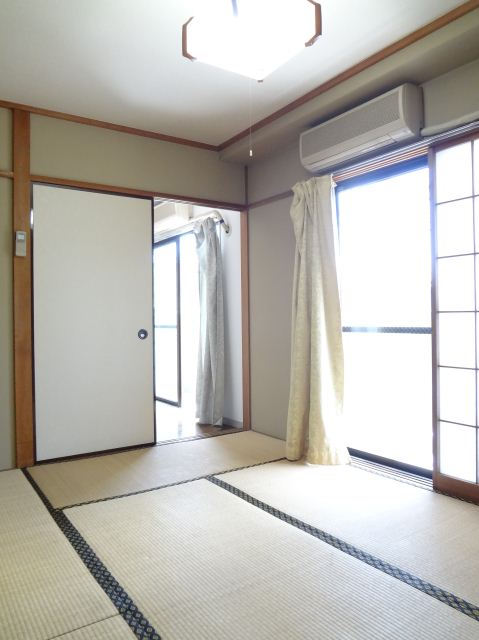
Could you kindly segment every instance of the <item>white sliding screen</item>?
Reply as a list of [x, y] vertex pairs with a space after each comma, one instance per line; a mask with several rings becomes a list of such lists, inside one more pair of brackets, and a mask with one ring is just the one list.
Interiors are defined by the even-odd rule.
[[150, 199], [129, 197], [35, 184], [33, 191], [33, 280], [36, 457], [38, 461], [154, 442], [153, 330], [152, 295], [152, 204]]
[[479, 501], [479, 338], [479, 138], [451, 143], [434, 151], [432, 164], [434, 182], [433, 199], [435, 289], [434, 293], [436, 330], [435, 374], [437, 383], [436, 422], [436, 463], [433, 480], [437, 489], [475, 501]]

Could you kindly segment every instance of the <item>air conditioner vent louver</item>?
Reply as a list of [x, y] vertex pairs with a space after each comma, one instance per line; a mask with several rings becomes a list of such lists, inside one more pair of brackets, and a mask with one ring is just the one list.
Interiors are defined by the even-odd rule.
[[420, 88], [410, 84], [405, 84], [381, 96], [317, 126], [301, 134], [300, 143], [301, 162], [309, 171], [318, 171], [327, 169], [375, 149], [402, 140], [418, 136], [422, 122], [422, 98]]

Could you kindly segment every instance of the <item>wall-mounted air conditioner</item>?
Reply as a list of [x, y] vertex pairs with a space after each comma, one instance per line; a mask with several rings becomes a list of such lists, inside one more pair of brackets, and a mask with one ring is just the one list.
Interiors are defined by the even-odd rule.
[[380, 148], [418, 137], [423, 121], [423, 113], [422, 92], [420, 88], [410, 83], [406, 83], [376, 98], [302, 133], [300, 137], [300, 156], [302, 165], [311, 172], [323, 171]]

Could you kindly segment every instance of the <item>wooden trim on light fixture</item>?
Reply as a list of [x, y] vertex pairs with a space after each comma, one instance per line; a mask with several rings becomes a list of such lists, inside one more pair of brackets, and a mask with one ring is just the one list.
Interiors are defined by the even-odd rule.
[[194, 17], [193, 15], [187, 22], [182, 25], [182, 56], [192, 61], [196, 60], [197, 59], [188, 52], [187, 41], [187, 30], [188, 26], [193, 19]]
[[27, 111], [13, 110], [13, 229], [26, 232], [27, 252], [25, 257], [13, 256], [13, 298], [14, 320], [14, 384], [15, 406], [16, 461], [16, 467], [31, 466], [34, 462], [33, 388], [32, 309], [32, 262], [30, 216], [31, 205], [30, 198], [30, 116]]
[[305, 43], [305, 47], [309, 47], [313, 45], [318, 39], [322, 34], [322, 16], [321, 5], [314, 0], [306, 0], [315, 6], [315, 33], [312, 38]]
[[218, 150], [222, 151], [236, 142], [248, 136], [252, 132], [259, 130], [314, 99], [347, 80], [409, 46], [478, 8], [479, 8], [479, 0], [470, 0], [456, 8], [390, 45], [384, 48], [322, 84], [261, 120], [218, 145]]

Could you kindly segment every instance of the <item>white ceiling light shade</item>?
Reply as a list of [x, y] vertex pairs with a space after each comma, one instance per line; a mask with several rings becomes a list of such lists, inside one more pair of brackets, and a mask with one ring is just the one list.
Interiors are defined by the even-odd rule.
[[273, 71], [289, 60], [307, 46], [311, 46], [321, 34], [321, 5], [313, 0], [205, 0], [201, 9], [183, 27], [183, 55], [191, 60], [196, 60], [261, 81]]

